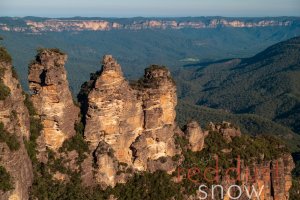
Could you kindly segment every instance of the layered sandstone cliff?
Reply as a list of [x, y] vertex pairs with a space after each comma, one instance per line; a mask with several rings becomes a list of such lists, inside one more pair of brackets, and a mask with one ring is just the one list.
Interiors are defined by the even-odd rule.
[[[0, 84], [1, 89], [0, 112], [0, 121], [1, 125], [0, 136], [0, 166], [5, 168], [5, 170], [9, 173], [12, 186], [12, 189], [8, 191], [4, 191], [0, 190], [0, 199], [3, 200], [9, 199], [10, 200], [21, 200], [28, 199], [28, 190], [32, 183], [33, 175], [31, 162], [25, 148], [24, 142], [29, 139], [29, 116], [28, 111], [24, 104], [25, 95], [24, 96], [19, 82], [15, 76], [15, 74], [12, 70], [12, 66], [11, 62], [0, 61]], [[1, 183], [5, 182], [10, 180], [1, 180]]]
[[[266, 161], [262, 163], [254, 163], [250, 166], [246, 165], [242, 160], [240, 175], [241, 179], [239, 183], [242, 189], [242, 194], [240, 199], [249, 199], [246, 193], [245, 187], [247, 187], [248, 191], [253, 191], [254, 187], [260, 195], [258, 195], [261, 200], [289, 200], [289, 191], [292, 186], [292, 175], [291, 173], [295, 166], [292, 156], [288, 154], [280, 156], [277, 160]], [[222, 181], [222, 184], [226, 190], [232, 185], [237, 184], [235, 181]], [[231, 199], [226, 193], [224, 199]], [[251, 199], [257, 199], [254, 194]]]
[[[210, 18], [192, 18], [188, 19], [184, 18], [182, 19], [178, 18], [154, 19], [149, 18], [139, 19], [128, 19], [123, 21], [119, 19], [112, 20], [102, 19], [94, 20], [96, 19], [64, 19], [28, 20], [24, 19], [24, 24], [16, 26], [14, 22], [14, 24], [7, 23], [7, 21], [0, 23], [0, 30], [18, 32], [32, 32], [37, 33], [49, 31], [51, 32], [72, 31], [104, 31], [124, 29], [129, 30], [161, 29], [185, 29], [183, 28], [201, 29], [223, 27], [241, 28], [245, 27], [249, 28], [256, 27], [288, 27], [298, 22], [298, 19], [272, 18], [259, 18], [248, 20], [250, 19], [234, 18], [226, 18], [212, 17]], [[21, 18], [17, 20], [23, 20]]]
[[[153, 66], [146, 69], [144, 78], [134, 85], [124, 79], [120, 66], [112, 56], [104, 56], [101, 70], [92, 77], [90, 81], [83, 86], [85, 97], [80, 104], [86, 106], [85, 122], [85, 138], [89, 143], [95, 161], [97, 165], [95, 176], [97, 180], [107, 180], [106, 185], [115, 185], [118, 178], [116, 174], [118, 170], [118, 164], [123, 163], [135, 170], [143, 171], [148, 170], [154, 171], [161, 168], [171, 172], [175, 167], [170, 158], [179, 152], [175, 145], [173, 136], [175, 126], [175, 108], [177, 101], [175, 85], [170, 76], [170, 72], [164, 67]], [[163, 157], [167, 160], [163, 164], [159, 159]]]
[[[255, 189], [259, 195], [259, 199], [264, 200], [289, 200], [289, 191], [292, 186], [292, 171], [295, 167], [292, 156], [283, 149], [284, 147], [280, 145], [276, 145], [272, 147], [276, 152], [281, 152], [276, 159], [264, 159], [266, 152], [262, 151], [254, 157], [250, 157], [246, 160], [238, 158], [233, 158], [233, 156], [229, 156], [229, 160], [236, 160], [235, 166], [230, 168], [220, 169], [220, 180], [213, 183], [222, 185], [224, 192], [224, 199], [228, 200], [231, 198], [226, 191], [233, 185], [238, 185], [241, 189], [241, 196], [237, 199], [250, 199], [245, 188], [249, 191], [249, 194]], [[193, 121], [187, 125], [185, 138], [189, 141], [190, 149], [195, 152], [201, 152], [205, 148], [210, 148], [209, 144], [205, 144], [205, 137], [208, 137], [213, 132], [229, 144], [230, 144], [235, 137], [242, 137], [240, 130], [228, 122], [224, 122], [216, 124], [210, 123], [208, 127], [211, 131], [204, 134], [197, 122]], [[232, 153], [233, 149], [219, 149], [223, 153], [218, 153], [219, 160], [221, 160], [220, 155], [227, 155]], [[233, 177], [224, 175], [223, 171], [228, 169], [232, 170], [237, 174]], [[199, 194], [187, 197], [187, 199], [199, 199], [203, 194]], [[212, 190], [210, 187], [207, 192], [208, 194], [207, 200], [213, 199], [212, 194]], [[236, 197], [240, 194], [238, 191], [233, 189], [232, 197]], [[219, 190], [215, 190], [216, 195], [215, 197], [221, 194]], [[245, 153], [250, 155], [250, 152], [233, 152], [236, 153], [241, 154]], [[258, 199], [253, 194], [251, 199]], [[198, 141], [196, 146], [194, 141]], [[208, 166], [212, 168], [216, 166]]]
[[[133, 161], [134, 167], [139, 170], [147, 170], [154, 171], [159, 169], [168, 171], [172, 171], [174, 166], [173, 167], [170, 158], [178, 153], [178, 150], [175, 145], [174, 136], [174, 129], [176, 128], [175, 119], [176, 115], [175, 108], [177, 104], [176, 86], [168, 70], [164, 67], [153, 65], [146, 69], [145, 70], [145, 74], [143, 79], [139, 80], [137, 84], [133, 85], [139, 92], [139, 95], [142, 101], [143, 109], [143, 119], [144, 117], [143, 131], [142, 135], [137, 138], [131, 147], [133, 151], [134, 160]], [[162, 164], [160, 158], [165, 158], [165, 160]], [[161, 163], [158, 168], [157, 162]]]
[[45, 152], [47, 147], [52, 150], [57, 151], [62, 146], [63, 142], [74, 135], [75, 135], [74, 125], [79, 116], [79, 109], [74, 104], [67, 79], [67, 75], [64, 66], [67, 56], [55, 49], [44, 49], [39, 52], [35, 61], [33, 61], [29, 67], [29, 73], [28, 77], [31, 94], [31, 97], [33, 104], [37, 111], [37, 113], [41, 120], [43, 127], [41, 135], [38, 139], [38, 147], [40, 153]]

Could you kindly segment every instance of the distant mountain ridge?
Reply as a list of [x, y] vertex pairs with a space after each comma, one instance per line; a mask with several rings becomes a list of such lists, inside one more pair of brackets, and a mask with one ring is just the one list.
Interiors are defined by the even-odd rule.
[[270, 47], [253, 57], [245, 59], [237, 59], [211, 64], [207, 66], [199, 64], [198, 66], [190, 67], [177, 72], [178, 81], [181, 86], [181, 98], [188, 102], [213, 108], [223, 109], [229, 112], [240, 114], [248, 113], [249, 114], [255, 114], [290, 128], [295, 132], [300, 133], [300, 114], [299, 116], [300, 103], [300, 37], [296, 37], [277, 44]]
[[32, 32], [37, 33], [42, 32], [81, 31], [95, 31], [122, 30], [134, 30], [157, 29], [179, 29], [190, 28], [195, 29], [216, 28], [227, 27], [242, 28], [265, 27], [292, 26], [300, 24], [300, 17], [284, 17], [250, 18], [240, 18], [218, 17], [193, 17], [171, 18], [144, 18], [140, 17], [136, 18], [84, 18], [80, 17], [68, 18], [46, 18], [30, 17], [20, 18], [0, 17], [0, 30], [4, 31], [25, 32]]

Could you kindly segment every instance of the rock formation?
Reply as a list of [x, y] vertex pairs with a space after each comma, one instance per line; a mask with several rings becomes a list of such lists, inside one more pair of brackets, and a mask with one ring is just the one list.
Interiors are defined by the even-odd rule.
[[[146, 69], [145, 72], [144, 78], [139, 81], [138, 86], [134, 86], [139, 90], [139, 95], [142, 99], [143, 105], [144, 118], [143, 131], [142, 135], [138, 137], [131, 147], [133, 149], [134, 163], [134, 167], [139, 170], [147, 170], [149, 164], [156, 161], [160, 162], [161, 167], [165, 169], [165, 164], [169, 165], [169, 169], [165, 171], [173, 171], [172, 167], [169, 162], [162, 162], [158, 159], [162, 157], [171, 158], [169, 157], [175, 156], [178, 151], [175, 146], [174, 137], [174, 129], [176, 128], [175, 119], [176, 115], [175, 108], [177, 104], [176, 86], [168, 70], [164, 67], [153, 65]], [[160, 167], [151, 170], [156, 171]]]
[[199, 125], [196, 121], [192, 121], [186, 125], [186, 129], [185, 132], [187, 139], [188, 139], [191, 151], [195, 152], [200, 151], [202, 150], [204, 146], [204, 142], [205, 136], [207, 133], [204, 133]]
[[292, 156], [288, 154], [283, 156], [276, 160], [271, 161], [270, 165], [271, 167], [271, 176], [272, 180], [271, 185], [272, 186], [270, 191], [274, 196], [274, 200], [288, 200], [289, 198], [289, 191], [292, 186], [292, 171], [295, 167]]
[[[29, 131], [29, 116], [28, 111], [24, 104], [25, 97], [22, 92], [22, 89], [19, 82], [15, 76], [15, 72], [12, 71], [12, 66], [11, 62], [5, 62], [0, 60], [0, 85], [1, 89], [0, 110], [0, 158], [0, 166], [6, 170], [10, 176], [11, 183], [13, 188], [10, 190], [5, 192], [0, 190], [0, 199], [7, 200], [5, 199], [14, 200], [21, 200], [28, 199], [28, 190], [32, 183], [33, 176], [32, 165], [25, 148], [24, 141], [28, 139], [30, 134]], [[1, 183], [5, 182], [9, 180], [1, 180]]]
[[232, 137], [237, 137], [241, 136], [241, 132], [239, 128], [233, 126], [231, 123], [223, 121], [222, 123], [215, 124], [211, 122], [210, 122], [208, 126], [209, 130], [214, 131], [221, 133], [224, 139], [228, 142], [230, 142]]
[[36, 59], [29, 67], [29, 73], [28, 77], [31, 94], [31, 98], [44, 127], [40, 137], [38, 139], [39, 147], [39, 152], [45, 152], [46, 146], [52, 150], [57, 151], [62, 145], [65, 140], [71, 137], [75, 134], [74, 125], [77, 119], [78, 119], [79, 109], [74, 105], [72, 96], [70, 91], [66, 73], [64, 66], [67, 56], [55, 49], [45, 49], [40, 51], [36, 57]]
[[143, 117], [142, 102], [138, 100], [137, 92], [132, 89], [124, 78], [120, 67], [111, 56], [105, 56], [103, 60], [103, 67], [100, 75], [95, 82], [93, 87], [88, 96], [88, 104], [89, 108], [87, 113], [85, 131], [85, 138], [90, 144], [91, 149], [95, 150], [101, 140], [103, 141], [112, 147], [119, 162], [123, 162], [129, 164], [131, 161], [132, 154], [130, 148], [130, 146], [137, 136], [141, 134], [143, 129]]
[[[255, 163], [251, 166], [246, 166], [242, 161], [241, 170], [241, 180], [239, 185], [243, 186], [247, 186], [248, 190], [251, 191], [252, 185], [257, 188], [257, 191], [262, 190], [260, 197], [261, 200], [289, 200], [289, 191], [292, 186], [292, 176], [291, 172], [295, 165], [291, 156], [287, 154], [282, 156], [276, 160], [268, 161], [261, 163]], [[233, 185], [237, 183], [234, 181], [222, 181], [222, 185], [226, 188], [231, 187], [229, 186]], [[242, 195], [239, 199], [248, 199], [244, 189]], [[223, 199], [230, 199], [227, 193]]]
[[[247, 160], [239, 160], [239, 167], [233, 168], [240, 172], [240, 175], [233, 179], [227, 179], [226, 176], [222, 176], [219, 184], [222, 185], [225, 191], [232, 185], [240, 185], [243, 193], [239, 199], [248, 199], [244, 186], [251, 192], [253, 185], [258, 191], [261, 189], [260, 199], [267, 200], [271, 199], [276, 200], [289, 200], [289, 191], [292, 186], [292, 171], [295, 167], [292, 156], [286, 153], [282, 153], [282, 155], [276, 159], [260, 161], [254, 161], [257, 159], [250, 158]], [[230, 143], [234, 137], [241, 137], [241, 133], [239, 129], [234, 127], [231, 123], [227, 122], [218, 123], [216, 125], [211, 122], [208, 127], [210, 131], [217, 132], [226, 142]], [[205, 145], [198, 135], [205, 137], [211, 133], [198, 134], [202, 132], [197, 122], [193, 121], [187, 125], [186, 133], [186, 137], [188, 140], [192, 151], [193, 151], [193, 145], [199, 149], [194, 148], [195, 151], [201, 151]], [[230, 199], [229, 195], [224, 193], [224, 199]], [[197, 195], [190, 198], [191, 199], [200, 199]], [[227, 152], [222, 150], [222, 152], [226, 154], [231, 153], [231, 149]], [[212, 196], [208, 196], [207, 200], [212, 200]], [[283, 148], [280, 146], [275, 146], [272, 148]], [[200, 141], [197, 146], [195, 141]], [[210, 188], [208, 194], [212, 194]], [[190, 139], [194, 136], [194, 140]], [[252, 163], [248, 161], [252, 159]], [[236, 159], [235, 157], [230, 159]], [[240, 182], [237, 184], [237, 180]]]
[[[79, 98], [81, 105], [82, 122], [84, 126], [84, 139], [78, 134], [72, 138], [75, 134], [74, 126], [79, 120], [79, 109], [74, 104], [68, 83], [64, 66], [67, 56], [56, 49], [46, 49], [39, 51], [35, 61], [29, 66], [29, 83], [33, 105], [37, 111], [37, 116], [43, 124], [43, 128], [37, 140], [38, 162], [43, 162], [42, 166], [51, 165], [55, 160], [69, 171], [65, 173], [55, 169], [46, 168], [52, 179], [61, 183], [70, 182], [73, 178], [72, 174], [81, 175], [83, 186], [94, 186], [99, 185], [103, 188], [110, 186], [114, 187], [118, 183], [126, 183], [133, 174], [147, 171], [152, 172], [163, 170], [170, 174], [193, 152], [200, 152], [209, 145], [205, 143], [205, 138], [212, 134], [219, 139], [225, 139], [222, 143], [228, 149], [219, 149], [225, 159], [235, 148], [229, 144], [236, 141], [234, 137], [241, 137], [240, 129], [227, 122], [216, 124], [210, 123], [209, 128], [211, 132], [203, 131], [197, 122], [193, 121], [186, 125], [185, 133], [175, 124], [177, 97], [175, 84], [169, 72], [165, 67], [153, 65], [146, 69], [144, 77], [134, 82], [128, 82], [124, 77], [120, 66], [112, 56], [104, 56], [101, 70], [91, 75], [91, 79], [83, 85]], [[12, 71], [10, 62], [0, 61], [0, 151], [0, 166], [4, 168], [12, 178], [13, 188], [7, 191], [0, 190], [0, 199], [19, 200], [28, 199], [28, 190], [32, 183], [33, 176], [31, 163], [25, 148], [24, 141], [30, 139], [29, 126], [29, 116], [28, 111], [23, 102], [25, 97], [19, 84]], [[242, 159], [241, 185], [248, 185], [264, 186], [260, 199], [288, 200], [292, 181], [291, 172], [295, 166], [290, 155], [281, 153], [276, 159], [263, 159], [257, 162], [250, 157], [252, 167], [256, 168], [259, 173], [251, 172], [256, 175], [251, 181], [247, 175], [248, 171], [246, 161]], [[71, 138], [75, 141], [71, 149], [60, 148], [64, 141]], [[220, 185], [228, 188], [231, 184], [236, 184], [236, 180], [227, 180], [222, 178]], [[77, 151], [77, 147], [84, 144], [87, 149], [87, 141], [90, 153]], [[199, 199], [195, 195], [185, 199]], [[282, 146], [274, 147], [281, 151]], [[44, 175], [40, 172], [39, 179]], [[81, 137], [80, 143], [77, 136]], [[193, 154], [197, 156], [202, 154]]]
[[[85, 137], [90, 145], [90, 150], [94, 152], [94, 158], [97, 164], [98, 179], [108, 179], [107, 185], [114, 185], [115, 183], [117, 168], [116, 162], [125, 164], [132, 167], [136, 170], [145, 171], [151, 166], [151, 170], [158, 170], [155, 168], [161, 168], [170, 171], [175, 169], [170, 158], [175, 155], [178, 151], [175, 146], [173, 135], [176, 126], [174, 121], [176, 116], [175, 109], [177, 101], [175, 85], [170, 76], [170, 72], [164, 67], [153, 66], [145, 70], [145, 76], [135, 84], [130, 84], [124, 78], [120, 66], [113, 57], [108, 55], [103, 58], [102, 69], [92, 77], [90, 81], [83, 86], [83, 90], [86, 91], [86, 97], [82, 105], [86, 105], [85, 130]], [[105, 145], [111, 152], [110, 157], [106, 152], [99, 157], [98, 149]], [[158, 159], [165, 156], [166, 162], [157, 166]]]

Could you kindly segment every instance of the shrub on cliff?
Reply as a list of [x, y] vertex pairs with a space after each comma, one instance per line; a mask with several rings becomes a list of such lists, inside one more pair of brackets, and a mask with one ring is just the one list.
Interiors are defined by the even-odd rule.
[[5, 71], [5, 69], [4, 68], [0, 68], [0, 100], [5, 100], [10, 94], [10, 89], [3, 83], [3, 79], [2, 81]]
[[4, 192], [6, 192], [13, 189], [15, 188], [13, 187], [10, 175], [3, 166], [0, 166], [0, 190]]
[[0, 142], [5, 142], [11, 151], [16, 151], [20, 148], [20, 144], [18, 140], [16, 135], [8, 132], [4, 129], [4, 125], [1, 121], [0, 124]]
[[24, 104], [27, 108], [29, 112], [30, 118], [30, 137], [29, 141], [26, 141], [25, 139], [25, 146], [29, 155], [29, 156], [33, 162], [35, 162], [37, 161], [36, 156], [37, 151], [36, 149], [37, 145], [36, 140], [40, 134], [41, 131], [43, 127], [39, 118], [36, 118], [36, 111], [32, 103], [28, 94], [25, 94], [25, 97]]
[[0, 46], [0, 62], [6, 62], [11, 63], [12, 62], [12, 58], [11, 57], [5, 48]]
[[89, 150], [87, 142], [84, 140], [83, 135], [84, 127], [82, 122], [80, 122], [75, 124], [76, 135], [69, 139], [65, 141], [60, 149], [60, 151], [71, 151], [76, 150], [78, 154], [78, 158], [77, 160], [80, 164], [85, 158], [85, 153], [89, 152]]
[[0, 82], [0, 100], [5, 100], [10, 94], [10, 90], [2, 81], [1, 79]]
[[16, 67], [12, 67], [12, 77], [18, 80], [19, 78], [18, 74], [15, 68]]
[[38, 48], [37, 50], [38, 54], [42, 53], [43, 51], [47, 51], [57, 53], [61, 55], [65, 55], [66, 54], [59, 49], [57, 48]]
[[139, 174], [135, 174], [133, 178], [129, 180], [126, 184], [119, 184], [113, 189], [112, 194], [120, 200], [124, 200], [128, 199], [135, 200], [145, 199], [146, 200], [159, 199], [163, 200], [168, 199], [179, 199], [177, 200], [183, 199], [182, 195], [180, 192], [180, 186], [172, 181], [171, 180], [171, 176], [162, 171], [158, 171], [153, 173], [146, 172]]

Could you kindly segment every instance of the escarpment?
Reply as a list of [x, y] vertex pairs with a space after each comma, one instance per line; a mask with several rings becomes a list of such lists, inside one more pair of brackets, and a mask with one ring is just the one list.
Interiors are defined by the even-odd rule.
[[[11, 61], [5, 61], [0, 58], [0, 169], [1, 173], [0, 195], [0, 199], [20, 200], [29, 199], [28, 190], [32, 183], [33, 178], [32, 165], [26, 150], [24, 143], [27, 142], [30, 136], [29, 129], [29, 116], [28, 111], [24, 104], [25, 96], [23, 92], [14, 70], [12, 67]], [[8, 56], [7, 51], [0, 47], [0, 53], [2, 57], [4, 52]]]
[[44, 49], [39, 52], [34, 61], [30, 64], [28, 77], [30, 92], [31, 90], [31, 97], [33, 104], [37, 111], [37, 113], [41, 120], [43, 127], [41, 135], [38, 139], [38, 148], [42, 158], [42, 153], [46, 151], [46, 147], [52, 150], [57, 151], [62, 145], [65, 140], [75, 135], [74, 125], [78, 118], [79, 110], [74, 104], [67, 79], [67, 75], [64, 66], [67, 56], [55, 49]]

